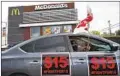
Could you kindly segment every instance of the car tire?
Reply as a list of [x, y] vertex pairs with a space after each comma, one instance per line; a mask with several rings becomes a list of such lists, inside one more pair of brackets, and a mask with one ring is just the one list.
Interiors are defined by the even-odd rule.
[[9, 75], [11, 76], [29, 76], [29, 75], [22, 73], [15, 73], [13, 74]]

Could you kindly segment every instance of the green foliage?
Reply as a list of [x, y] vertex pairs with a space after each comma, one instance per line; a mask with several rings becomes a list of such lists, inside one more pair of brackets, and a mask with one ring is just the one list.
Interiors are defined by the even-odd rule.
[[116, 34], [117, 33], [112, 33], [110, 34], [106, 32], [102, 32], [104, 33], [100, 35], [103, 37], [120, 37], [120, 35]]
[[116, 33], [116, 35], [120, 35], [120, 30], [117, 30]]
[[100, 32], [95, 30], [90, 32], [95, 35], [100, 35]]

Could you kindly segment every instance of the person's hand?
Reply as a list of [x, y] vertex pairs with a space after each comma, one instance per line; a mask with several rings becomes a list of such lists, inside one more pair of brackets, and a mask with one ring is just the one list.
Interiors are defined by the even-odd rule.
[[86, 52], [87, 50], [88, 52], [91, 48], [89, 44], [85, 47]]

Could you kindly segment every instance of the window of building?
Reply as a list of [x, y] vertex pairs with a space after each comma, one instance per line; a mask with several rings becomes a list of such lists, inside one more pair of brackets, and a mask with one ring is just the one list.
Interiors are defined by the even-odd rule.
[[40, 36], [40, 27], [31, 27], [31, 38], [38, 37]]
[[51, 26], [47, 26], [43, 27], [43, 35], [50, 35], [51, 33]]
[[52, 26], [51, 29], [52, 34], [57, 34], [62, 32], [62, 26]]
[[55, 34], [64, 33], [68, 33], [72, 32], [72, 25], [57, 25], [53, 26], [47, 26], [43, 27], [43, 31], [42, 29], [43, 35], [45, 35]]
[[43, 35], [44, 35], [57, 34], [62, 32], [62, 26], [47, 26], [43, 27]]
[[72, 32], [72, 25], [65, 25], [64, 27], [64, 31], [63, 32], [67, 33]]

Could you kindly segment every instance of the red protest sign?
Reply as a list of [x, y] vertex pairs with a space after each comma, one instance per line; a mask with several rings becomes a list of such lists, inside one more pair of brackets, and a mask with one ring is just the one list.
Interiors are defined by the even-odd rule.
[[89, 63], [89, 72], [90, 76], [117, 76], [118, 75], [118, 71], [116, 59], [115, 55], [90, 55], [89, 57], [88, 55]]
[[70, 75], [70, 69], [69, 56], [68, 54], [56, 54], [58, 55], [54, 54], [56, 55], [52, 54], [48, 54], [50, 55], [42, 55], [42, 65], [43, 63], [42, 68], [42, 76], [46, 75], [44, 76], [49, 75]]

